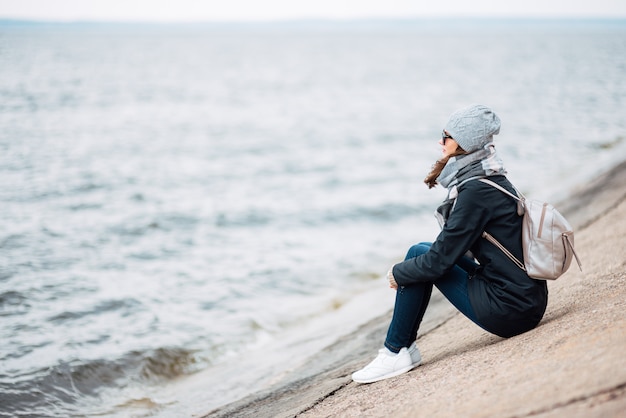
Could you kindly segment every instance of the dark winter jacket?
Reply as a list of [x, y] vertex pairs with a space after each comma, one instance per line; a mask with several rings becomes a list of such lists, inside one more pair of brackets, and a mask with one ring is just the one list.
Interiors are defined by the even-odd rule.
[[[468, 292], [471, 304], [479, 322], [488, 331], [503, 337], [510, 337], [527, 331], [535, 327], [541, 319], [547, 306], [547, 286], [545, 281], [531, 279], [499, 249], [480, 235], [486, 230], [519, 259], [523, 259], [521, 240], [521, 218], [517, 213], [516, 201], [493, 187], [479, 181], [471, 180], [459, 187], [456, 203], [440, 234], [427, 253], [393, 266], [393, 276], [400, 287], [418, 282], [434, 282], [448, 272], [469, 249], [480, 265], [476, 269], [472, 263], [458, 263], [470, 276]], [[514, 194], [515, 190], [505, 176], [493, 176], [489, 178]]]

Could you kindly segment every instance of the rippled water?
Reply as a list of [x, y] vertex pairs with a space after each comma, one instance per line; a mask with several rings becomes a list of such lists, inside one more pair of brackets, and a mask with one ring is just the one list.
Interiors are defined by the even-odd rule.
[[[554, 198], [565, 195], [569, 187], [608, 167], [623, 155], [626, 132], [626, 24], [481, 24], [445, 29], [437, 25], [334, 26], [298, 28], [289, 25], [244, 27], [81, 25], [0, 26], [0, 415], [52, 416], [143, 413], [176, 410], [176, 396], [170, 394], [167, 403], [145, 394], [196, 371], [207, 376], [248, 349], [279, 340], [298, 341], [297, 332], [322, 317], [328, 324], [328, 339], [343, 332], [330, 326], [336, 310], [381, 285], [380, 278], [413, 242], [432, 239], [437, 227], [431, 214], [444, 191], [427, 191], [420, 181], [439, 154], [438, 136], [450, 112], [469, 103], [482, 102], [492, 106], [504, 121], [497, 143], [514, 182], [529, 194]], [[223, 388], [250, 389], [253, 371], [221, 376]], [[363, 321], [390, 305], [373, 308], [367, 298], [356, 315]], [[207, 388], [206, 410], [226, 400], [217, 389]]]

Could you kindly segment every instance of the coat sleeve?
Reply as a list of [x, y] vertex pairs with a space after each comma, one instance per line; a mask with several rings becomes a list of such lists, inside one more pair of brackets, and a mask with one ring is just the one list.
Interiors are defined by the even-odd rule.
[[472, 181], [463, 186], [457, 198], [455, 207], [442, 230], [428, 252], [422, 255], [397, 264], [393, 268], [393, 274], [398, 285], [403, 286], [418, 282], [432, 282], [445, 275], [481, 236], [487, 223], [492, 216], [493, 210], [490, 205], [487, 197], [488, 191], [481, 183]]

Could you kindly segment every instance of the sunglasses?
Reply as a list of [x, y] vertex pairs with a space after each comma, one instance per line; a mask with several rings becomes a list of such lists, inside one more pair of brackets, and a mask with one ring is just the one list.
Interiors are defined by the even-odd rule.
[[442, 131], [442, 144], [445, 145], [446, 140], [449, 139], [453, 139], [453, 137], [449, 135], [449, 134], [444, 131]]

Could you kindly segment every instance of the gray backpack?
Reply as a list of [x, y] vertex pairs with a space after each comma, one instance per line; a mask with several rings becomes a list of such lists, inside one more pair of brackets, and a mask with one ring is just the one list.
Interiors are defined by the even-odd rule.
[[579, 259], [574, 249], [574, 233], [568, 221], [550, 204], [526, 199], [516, 188], [519, 198], [492, 181], [483, 178], [479, 180], [494, 187], [518, 201], [518, 215], [523, 216], [522, 231], [523, 263], [514, 256], [490, 234], [484, 231], [482, 236], [495, 245], [509, 257], [516, 265], [527, 273], [530, 278], [543, 280], [555, 280], [568, 270], [573, 257], [575, 258], [581, 271], [582, 267]]

